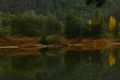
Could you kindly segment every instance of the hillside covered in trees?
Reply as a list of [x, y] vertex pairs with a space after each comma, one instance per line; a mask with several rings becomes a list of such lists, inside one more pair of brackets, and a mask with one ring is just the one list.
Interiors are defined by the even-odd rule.
[[105, 13], [107, 13], [103, 15], [112, 14], [112, 12], [117, 11], [118, 11], [118, 9], [120, 2], [119, 0], [16, 0], [18, 1], [14, 0], [0, 0], [0, 11], [7, 12], [16, 13], [23, 12], [27, 10], [34, 10], [36, 13], [41, 14], [47, 14], [49, 12], [61, 17], [65, 15], [67, 13], [71, 11], [73, 11], [77, 14], [83, 16], [83, 15], [85, 16], [89, 16], [90, 14], [94, 14], [94, 12], [97, 8], [98, 11], [98, 9], [104, 12]]
[[62, 37], [69, 39], [80, 39], [89, 38], [96, 39], [103, 38], [107, 38], [107, 39], [112, 37], [119, 38], [120, 36], [120, 22], [119, 24], [120, 19], [119, 15], [120, 13], [120, 9], [118, 8], [120, 3], [120, 1], [118, 0], [70, 0], [0, 0], [0, 36], [1, 38], [20, 37], [39, 37], [43, 42], [49, 42], [47, 43], [55, 42]]

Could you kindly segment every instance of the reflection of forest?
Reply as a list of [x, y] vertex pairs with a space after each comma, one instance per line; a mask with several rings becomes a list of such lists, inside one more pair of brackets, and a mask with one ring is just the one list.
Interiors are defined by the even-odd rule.
[[[119, 75], [120, 72], [119, 71], [120, 63], [119, 65], [120, 59], [120, 54], [119, 56], [120, 51], [117, 47], [116, 49], [112, 50], [112, 53], [110, 49], [107, 49], [103, 51], [99, 50], [87, 51], [68, 51], [64, 53], [60, 54], [62, 52], [58, 50], [47, 50], [49, 49], [39, 50], [41, 51], [36, 54], [38, 55], [31, 55], [25, 56], [21, 55], [17, 56], [1, 56], [0, 61], [0, 80], [21, 80], [21, 79], [26, 80], [77, 80], [78, 78], [81, 80], [88, 80], [89, 77], [89, 80], [95, 80], [104, 78], [108, 80], [110, 78], [116, 76], [116, 78], [120, 78]], [[108, 76], [105, 77], [103, 76], [107, 74]]]

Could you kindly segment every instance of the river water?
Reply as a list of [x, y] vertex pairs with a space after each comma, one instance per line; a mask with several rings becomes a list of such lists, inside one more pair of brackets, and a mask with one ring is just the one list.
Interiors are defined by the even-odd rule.
[[0, 80], [120, 80], [120, 48], [118, 47], [114, 48], [107, 48], [99, 50], [94, 50], [90, 49], [86, 50], [76, 49], [69, 49], [65, 48], [57, 49], [23, 49], [19, 50], [13, 49], [14, 50], [8, 49], [2, 50], [1, 48], [0, 52], [1, 56], [0, 57]]

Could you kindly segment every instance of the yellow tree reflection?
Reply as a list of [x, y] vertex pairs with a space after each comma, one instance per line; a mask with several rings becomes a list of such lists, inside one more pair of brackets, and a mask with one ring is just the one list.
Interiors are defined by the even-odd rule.
[[115, 65], [116, 61], [116, 59], [113, 51], [111, 50], [110, 49], [109, 58], [109, 65], [111, 66]]

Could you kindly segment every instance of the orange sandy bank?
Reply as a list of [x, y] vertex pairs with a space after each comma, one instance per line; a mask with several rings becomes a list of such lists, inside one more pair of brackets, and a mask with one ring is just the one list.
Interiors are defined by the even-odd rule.
[[0, 46], [8, 46], [9, 45], [14, 46], [27, 45], [31, 45], [38, 44], [38, 39], [34, 37], [30, 38], [16, 38], [4, 39], [0, 39]]
[[[90, 48], [91, 47], [99, 47], [97, 46], [102, 47], [103, 47], [107, 44], [115, 42], [116, 41], [111, 40], [101, 39], [81, 39], [83, 40], [77, 39], [73, 39], [59, 38], [58, 41], [59, 44], [65, 46], [82, 46]], [[25, 46], [23, 45], [28, 46], [32, 46], [40, 44], [40, 40], [39, 42], [38, 38], [33, 37], [29, 38], [28, 37], [26, 38], [16, 38], [4, 39], [0, 39], [0, 46]], [[42, 45], [44, 45], [43, 43]]]

